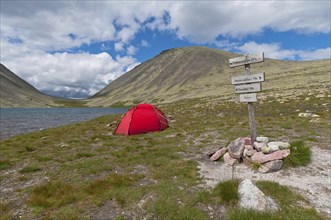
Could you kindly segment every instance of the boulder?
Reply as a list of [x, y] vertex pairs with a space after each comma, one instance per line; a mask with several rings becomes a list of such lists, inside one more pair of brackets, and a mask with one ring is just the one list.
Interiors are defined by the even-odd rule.
[[270, 142], [266, 145], [271, 148], [271, 151], [275, 151], [279, 150], [286, 149], [290, 148], [290, 144], [286, 142]]
[[256, 137], [256, 141], [262, 143], [263, 142], [264, 143], [268, 143], [269, 139], [268, 137]]
[[228, 152], [224, 154], [223, 159], [224, 157], [224, 162], [229, 165], [232, 166], [234, 165], [237, 160], [231, 157], [229, 153], [230, 152]]
[[277, 172], [278, 171], [281, 169], [283, 162], [282, 160], [273, 160], [275, 161], [270, 161], [261, 165], [258, 170], [258, 172], [263, 173]]
[[238, 189], [240, 197], [239, 206], [243, 208], [256, 210], [259, 211], [276, 211], [280, 208], [279, 207], [274, 200], [267, 196], [259, 189], [254, 185], [250, 179], [245, 179], [239, 184], [239, 188]]
[[285, 149], [287, 150], [282, 150], [274, 152], [269, 154], [265, 154], [262, 152], [258, 152], [253, 155], [251, 159], [252, 159], [252, 162], [262, 164], [268, 162], [268, 161], [279, 160], [286, 157], [290, 154], [290, 149]]
[[218, 150], [210, 157], [210, 160], [215, 161], [219, 159], [221, 157], [226, 153], [228, 149], [226, 148], [222, 148]]
[[233, 141], [227, 146], [228, 150], [229, 153], [232, 158], [239, 159], [242, 157], [245, 146], [244, 141], [245, 143], [244, 138], [240, 137]]

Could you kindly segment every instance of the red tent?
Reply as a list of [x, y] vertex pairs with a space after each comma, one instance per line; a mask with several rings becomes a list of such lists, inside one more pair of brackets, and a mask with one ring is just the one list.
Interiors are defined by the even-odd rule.
[[149, 132], [157, 131], [161, 131], [169, 127], [167, 119], [164, 115], [159, 109], [154, 106], [150, 104], [139, 104], [134, 107], [128, 110], [117, 127], [115, 131], [116, 134], [122, 134], [126, 135], [141, 134]]

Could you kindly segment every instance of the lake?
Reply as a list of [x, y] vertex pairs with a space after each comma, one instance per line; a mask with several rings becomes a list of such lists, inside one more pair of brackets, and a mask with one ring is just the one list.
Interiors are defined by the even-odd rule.
[[128, 108], [0, 108], [0, 140], [2, 140], [16, 135], [40, 130], [74, 123], [78, 122], [85, 121], [104, 115], [113, 114], [122, 114], [126, 112]]

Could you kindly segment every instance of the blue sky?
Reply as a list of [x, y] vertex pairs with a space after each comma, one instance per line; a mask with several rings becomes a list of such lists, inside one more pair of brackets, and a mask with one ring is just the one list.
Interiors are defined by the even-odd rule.
[[286, 60], [305, 60], [330, 59], [330, 46], [331, 8], [329, 0], [301, 1], [147, 1], [56, 1], [49, 0], [39, 1], [13, 1], [1, 0], [1, 62], [15, 73], [42, 91], [57, 96], [77, 98], [88, 97], [101, 89], [110, 82], [141, 63], [152, 58], [164, 50], [177, 47], [192, 46], [205, 46], [235, 52], [240, 54], [265, 52], [265, 57]]

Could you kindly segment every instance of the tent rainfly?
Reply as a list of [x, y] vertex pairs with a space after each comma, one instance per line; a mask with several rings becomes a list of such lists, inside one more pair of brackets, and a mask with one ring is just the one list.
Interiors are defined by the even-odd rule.
[[167, 119], [164, 115], [159, 109], [154, 106], [150, 104], [145, 103], [143, 104], [139, 104], [128, 110], [117, 127], [115, 131], [116, 134], [132, 135], [136, 134], [140, 134], [157, 131], [161, 131], [169, 127]]

